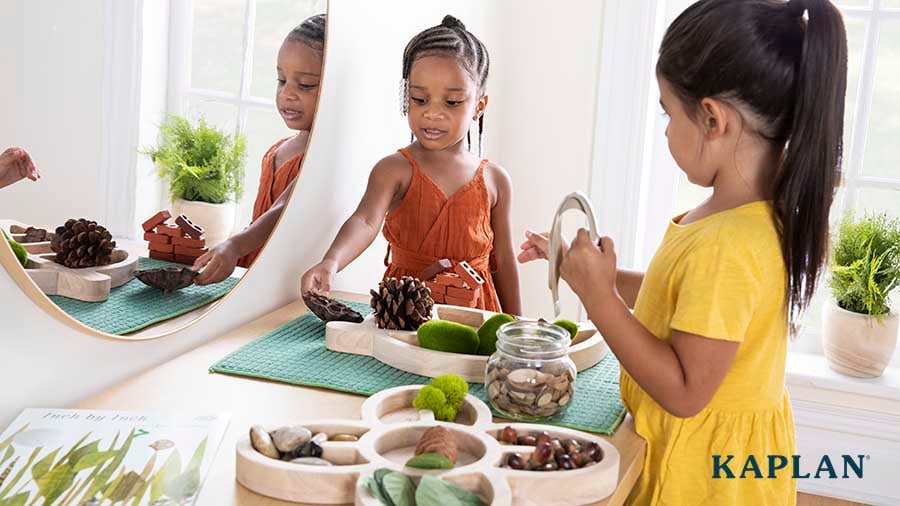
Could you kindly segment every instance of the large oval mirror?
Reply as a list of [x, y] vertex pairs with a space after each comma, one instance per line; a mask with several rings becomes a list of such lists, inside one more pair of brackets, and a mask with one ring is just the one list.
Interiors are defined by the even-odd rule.
[[[51, 313], [82, 329], [137, 339], [167, 334], [203, 316], [240, 281], [273, 232], [301, 168], [318, 101], [326, 35], [326, 0], [194, 0], [190, 2], [97, 2], [75, 5], [18, 0], [5, 7], [4, 33], [17, 33], [17, 49], [7, 49], [8, 77], [0, 85], [4, 112], [18, 119], [0, 126], [0, 226], [7, 237], [0, 250], [3, 263], [24, 290]], [[72, 23], [75, 18], [94, 21]]]

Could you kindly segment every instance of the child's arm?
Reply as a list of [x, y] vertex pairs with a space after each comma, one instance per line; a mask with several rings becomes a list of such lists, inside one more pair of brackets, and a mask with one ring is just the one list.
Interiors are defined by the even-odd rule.
[[[644, 277], [644, 273], [640, 271], [617, 269], [616, 282], [616, 287], [621, 297], [629, 308], [633, 309]], [[521, 250], [518, 256], [518, 262], [525, 263], [535, 260], [548, 258], [548, 233], [542, 233], [540, 234], [527, 230], [525, 234], [527, 240], [520, 245]], [[564, 253], [568, 247], [564, 245]]]
[[620, 295], [626, 304], [628, 308], [633, 309], [644, 278], [644, 272], [622, 269], [617, 269], [616, 280], [616, 287]]
[[387, 212], [403, 186], [404, 179], [409, 177], [408, 167], [398, 162], [397, 154], [384, 158], [376, 164], [370, 175], [365, 193], [356, 210], [344, 223], [320, 263], [309, 269], [301, 278], [301, 294], [311, 290], [326, 294], [330, 292], [332, 279], [335, 273], [342, 270], [362, 253], [374, 240], [381, 229]]
[[636, 382], [662, 407], [675, 416], [688, 417], [696, 415], [709, 403], [731, 366], [739, 346], [738, 342], [711, 339], [693, 334], [673, 330], [670, 342], [658, 339], [629, 311], [616, 289], [616, 268], [614, 246], [609, 238], [603, 237], [600, 249], [591, 241], [587, 231], [581, 230], [566, 256], [561, 270], [564, 278], [580, 298], [590, 317], [621, 364]]
[[509, 177], [505, 170], [492, 164], [491, 179], [496, 195], [496, 200], [491, 212], [491, 224], [494, 234], [493, 253], [497, 266], [497, 271], [493, 276], [502, 310], [506, 313], [516, 315], [521, 315], [521, 305], [519, 281], [515, 254], [512, 242], [511, 225], [512, 185]]
[[242, 231], [230, 237], [197, 259], [192, 268], [196, 271], [203, 270], [195, 279], [195, 284], [204, 285], [221, 282], [232, 274], [240, 258], [262, 247], [273, 231], [282, 213], [295, 184], [296, 179], [279, 197], [267, 211]]

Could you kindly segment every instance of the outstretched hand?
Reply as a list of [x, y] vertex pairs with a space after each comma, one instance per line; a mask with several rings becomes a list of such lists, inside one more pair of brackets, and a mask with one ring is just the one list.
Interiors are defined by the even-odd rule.
[[5, 150], [0, 156], [0, 188], [8, 186], [26, 178], [33, 181], [37, 181], [41, 177], [40, 172], [33, 162], [29, 154], [24, 149], [16, 147], [12, 147]]

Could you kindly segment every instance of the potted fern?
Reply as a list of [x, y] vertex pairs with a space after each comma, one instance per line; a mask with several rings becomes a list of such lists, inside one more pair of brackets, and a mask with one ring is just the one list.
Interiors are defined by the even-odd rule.
[[159, 176], [168, 184], [173, 216], [183, 213], [206, 230], [206, 244], [211, 247], [225, 240], [234, 228], [235, 202], [242, 198], [246, 141], [242, 135], [237, 135], [234, 139], [208, 124], [202, 118], [194, 125], [184, 118], [170, 114], [160, 126], [160, 140], [158, 146], [145, 151], [156, 165]]
[[885, 214], [865, 216], [856, 222], [851, 214], [846, 216], [841, 225], [831, 253], [831, 271], [830, 286], [833, 297], [823, 310], [823, 343], [825, 355], [830, 367], [837, 372], [858, 377], [878, 377], [883, 373], [895, 349], [898, 337], [898, 314], [891, 310], [889, 299], [892, 291], [900, 284], [900, 220], [890, 218]]

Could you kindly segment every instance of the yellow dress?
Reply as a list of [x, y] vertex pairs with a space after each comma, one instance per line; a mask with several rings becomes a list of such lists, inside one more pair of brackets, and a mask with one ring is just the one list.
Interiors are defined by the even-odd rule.
[[620, 385], [623, 402], [634, 419], [637, 433], [647, 441], [647, 453], [642, 473], [628, 500], [631, 505], [794, 505], [796, 501], [796, 481], [792, 477], [792, 457], [796, 452], [793, 416], [784, 380], [787, 342], [785, 271], [773, 208], [770, 202], [754, 202], [681, 226], [673, 219], [646, 273], [635, 306], [634, 315], [658, 338], [668, 342], [674, 329], [714, 339], [740, 342], [733, 364], [708, 406], [691, 418], [679, 418], [662, 409], [622, 368]]

